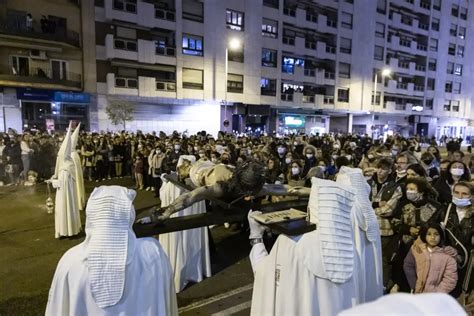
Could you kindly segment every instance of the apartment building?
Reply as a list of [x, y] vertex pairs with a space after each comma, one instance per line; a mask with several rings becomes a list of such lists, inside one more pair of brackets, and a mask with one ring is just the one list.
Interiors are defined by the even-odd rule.
[[[302, 1], [296, 0], [231, 0], [227, 1], [207, 0], [95, 0], [95, 25], [97, 100], [97, 129], [111, 128], [104, 111], [108, 104], [125, 100], [136, 105], [135, 121], [129, 127], [147, 130], [243, 130], [250, 127], [270, 131], [304, 130], [309, 131], [349, 131], [379, 134], [394, 132], [409, 134], [465, 136], [470, 133], [473, 73], [472, 64], [467, 61], [469, 53], [473, 51], [473, 4], [465, 0], [377, 0], [371, 1], [335, 0]], [[229, 48], [229, 40], [241, 41], [237, 48]], [[221, 123], [226, 119], [231, 123], [226, 127]]]
[[89, 95], [83, 92], [83, 60], [81, 44], [81, 10], [79, 1], [63, 0], [39, 0], [35, 1], [21, 0], [1, 0], [0, 5], [0, 84], [1, 110], [0, 117], [2, 124], [1, 131], [11, 127], [21, 132], [23, 128], [56, 129], [65, 129], [69, 120], [81, 121], [88, 126], [89, 100]]

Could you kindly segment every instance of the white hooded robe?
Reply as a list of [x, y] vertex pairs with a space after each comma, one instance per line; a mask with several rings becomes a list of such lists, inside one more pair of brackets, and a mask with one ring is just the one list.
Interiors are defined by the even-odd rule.
[[[178, 315], [176, 297], [169, 260], [157, 240], [150, 238], [136, 239], [131, 227], [135, 218], [135, 212], [131, 203], [135, 195], [134, 191], [118, 186], [102, 186], [94, 190], [89, 201], [96, 199], [93, 208], [98, 209], [92, 222], [89, 219], [89, 211], [86, 223], [86, 238], [84, 242], [68, 250], [59, 261], [50, 290], [45, 316], [69, 315], [111, 315], [140, 315], [159, 316]], [[131, 200], [126, 211], [122, 206], [127, 205], [126, 196]], [[121, 204], [110, 202], [121, 198]], [[109, 220], [112, 225], [102, 224]], [[110, 216], [110, 212], [115, 212], [116, 216]], [[130, 217], [124, 218], [120, 213]], [[106, 199], [100, 198], [106, 195]]]

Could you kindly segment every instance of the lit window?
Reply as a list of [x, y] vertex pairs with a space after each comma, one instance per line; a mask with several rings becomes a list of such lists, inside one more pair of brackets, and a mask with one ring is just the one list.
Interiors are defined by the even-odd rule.
[[182, 47], [182, 53], [187, 55], [202, 56], [203, 56], [203, 38], [199, 36], [191, 35], [187, 34], [183, 34]]
[[243, 31], [244, 27], [244, 13], [228, 9], [226, 11], [226, 20], [227, 28], [234, 30], [241, 31]]

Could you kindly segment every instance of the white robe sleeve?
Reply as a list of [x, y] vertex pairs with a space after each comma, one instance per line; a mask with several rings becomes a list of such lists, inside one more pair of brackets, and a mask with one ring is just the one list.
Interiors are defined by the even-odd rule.
[[46, 316], [66, 315], [70, 315], [70, 303], [69, 282], [68, 271], [67, 266], [70, 264], [66, 263], [68, 256], [64, 255], [59, 262], [54, 275], [51, 287], [49, 293], [47, 305], [45, 313]]
[[268, 255], [268, 253], [265, 247], [264, 243], [258, 243], [253, 246], [249, 255], [253, 272], [255, 273], [258, 263], [264, 258]]

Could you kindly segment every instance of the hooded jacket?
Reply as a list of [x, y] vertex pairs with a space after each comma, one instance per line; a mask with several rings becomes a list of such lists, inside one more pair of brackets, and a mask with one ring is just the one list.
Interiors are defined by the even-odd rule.
[[440, 292], [447, 293], [451, 292], [455, 287], [458, 279], [457, 268], [457, 264], [455, 259], [457, 252], [454, 248], [449, 246], [445, 247], [434, 247], [431, 252], [427, 249], [427, 245], [418, 238], [412, 246], [404, 261], [404, 270], [409, 284], [415, 293]]

